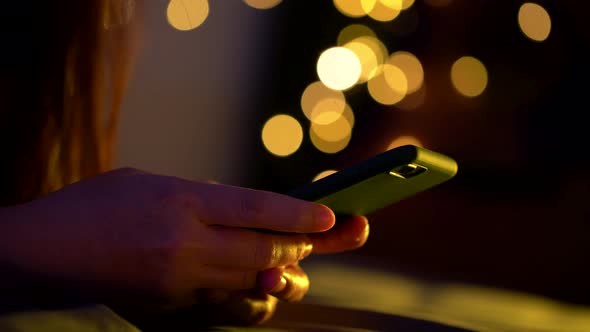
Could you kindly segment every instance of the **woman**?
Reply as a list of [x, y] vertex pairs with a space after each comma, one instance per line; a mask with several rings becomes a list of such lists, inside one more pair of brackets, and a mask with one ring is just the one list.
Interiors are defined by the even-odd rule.
[[132, 58], [141, 5], [125, 0], [60, 0], [47, 2], [12, 2], [3, 4], [4, 17], [0, 24], [4, 45], [1, 55], [0, 130], [3, 158], [0, 168], [0, 267], [2, 276], [0, 305], [7, 311], [35, 308], [70, 307], [79, 303], [98, 302], [112, 306], [131, 318], [165, 310], [196, 307], [207, 312], [207, 317], [224, 317], [219, 323], [252, 323], [264, 321], [272, 315], [277, 300], [298, 301], [306, 294], [309, 282], [298, 262], [311, 253], [331, 253], [357, 248], [367, 240], [368, 226], [365, 217], [355, 217], [334, 227], [334, 215], [327, 207], [273, 193], [150, 174], [134, 169], [110, 170], [118, 108], [121, 101]]

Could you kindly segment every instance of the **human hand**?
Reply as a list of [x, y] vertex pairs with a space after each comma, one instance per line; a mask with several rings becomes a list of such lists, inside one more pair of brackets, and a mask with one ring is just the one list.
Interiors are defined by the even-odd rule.
[[[301, 300], [308, 291], [310, 283], [307, 275], [297, 263], [289, 266], [269, 269], [261, 272], [258, 278], [259, 288], [245, 291], [230, 291], [214, 289], [200, 291], [198, 308], [174, 313], [174, 316], [163, 320], [165, 327], [174, 322], [187, 326], [196, 322], [208, 325], [224, 324], [243, 325], [261, 324], [271, 318], [275, 311], [278, 301], [293, 302]], [[314, 246], [313, 253], [335, 253], [359, 248], [366, 242], [369, 231], [368, 220], [361, 216], [356, 216], [341, 220], [330, 230], [322, 233], [310, 234], [310, 238]], [[148, 325], [154, 326], [153, 320]]]
[[277, 194], [236, 187], [189, 181], [171, 177], [150, 174], [131, 169], [119, 169], [74, 184], [41, 199], [16, 208], [21, 220], [16, 223], [14, 239], [28, 245], [13, 245], [14, 264], [25, 270], [67, 282], [86, 290], [92, 290], [106, 302], [133, 299], [139, 301], [148, 298], [170, 303], [190, 303], [199, 289], [243, 290], [257, 288], [258, 271], [293, 266], [310, 253], [314, 242], [307, 234], [326, 231], [334, 225], [334, 215], [327, 207]]

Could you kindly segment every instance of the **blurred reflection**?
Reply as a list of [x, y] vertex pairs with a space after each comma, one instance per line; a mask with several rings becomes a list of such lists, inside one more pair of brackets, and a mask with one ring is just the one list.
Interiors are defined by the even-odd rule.
[[[303, 302], [309, 305], [318, 304], [339, 308], [361, 309], [373, 312], [410, 317], [448, 324], [478, 331], [559, 331], [578, 332], [587, 331], [590, 326], [590, 309], [558, 302], [542, 297], [465, 284], [434, 283], [372, 268], [367, 268], [368, 265], [379, 266], [376, 262], [361, 262], [356, 258], [348, 257], [350, 261], [337, 263], [321, 260], [310, 260], [302, 263], [313, 282], [309, 295]], [[358, 322], [359, 326], [370, 326], [370, 321]], [[338, 325], [338, 317], [332, 317], [333, 324]], [[308, 321], [315, 320], [312, 316]]]

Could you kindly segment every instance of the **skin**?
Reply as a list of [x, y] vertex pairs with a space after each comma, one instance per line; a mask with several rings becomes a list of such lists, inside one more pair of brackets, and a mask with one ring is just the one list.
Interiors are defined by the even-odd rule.
[[125, 306], [130, 304], [169, 309], [185, 308], [203, 303], [223, 312], [226, 321], [244, 324], [260, 323], [271, 317], [278, 301], [300, 301], [309, 289], [309, 279], [297, 263], [312, 253], [332, 253], [354, 249], [363, 245], [369, 235], [366, 217], [355, 217], [336, 226], [334, 214], [325, 206], [274, 193], [211, 183], [190, 181], [126, 168], [112, 171], [78, 182], [30, 203], [0, 210], [0, 261], [23, 271], [73, 285], [106, 303]]

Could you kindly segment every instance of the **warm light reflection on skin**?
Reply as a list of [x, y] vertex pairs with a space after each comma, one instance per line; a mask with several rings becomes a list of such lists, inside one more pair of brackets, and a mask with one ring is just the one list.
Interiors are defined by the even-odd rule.
[[451, 72], [451, 81], [458, 92], [463, 95], [469, 97], [474, 97], [480, 95], [486, 88], [488, 80], [488, 75], [485, 66], [478, 60], [469, 56], [464, 56], [459, 59], [452, 65]]
[[401, 136], [395, 139], [388, 145], [387, 150], [390, 150], [397, 147], [407, 145], [413, 145], [421, 147], [424, 147], [421, 141], [415, 137], [413, 136]]
[[313, 178], [312, 182], [314, 182], [321, 179], [333, 174], [337, 172], [336, 170], [327, 170], [323, 171], [318, 174]]
[[245, 3], [250, 6], [257, 9], [268, 9], [272, 8], [276, 6], [282, 2], [282, 0], [244, 0]]
[[202, 24], [208, 16], [209, 12], [209, 5], [208, 0], [171, 0], [168, 5], [167, 10], [167, 18], [170, 25], [176, 29], [182, 31], [188, 31], [196, 28]]
[[328, 87], [335, 90], [344, 90], [353, 86], [358, 80], [361, 74], [361, 65], [359, 60], [355, 54], [350, 50], [344, 47], [333, 47], [324, 51], [320, 56], [317, 63], [317, 70], [318, 76], [323, 83]]
[[350, 17], [356, 18], [364, 16], [368, 13], [364, 10], [360, 0], [334, 0], [334, 6], [343, 14]]
[[397, 67], [403, 71], [407, 79], [407, 92], [408, 94], [412, 93], [416, 91], [422, 86], [424, 78], [424, 73], [422, 65], [420, 61], [411, 53], [403, 51], [399, 51], [392, 54], [389, 59], [388, 63], [393, 65]]
[[534, 3], [525, 3], [520, 7], [518, 15], [518, 21], [521, 31], [529, 38], [534, 41], [543, 41], [547, 39], [551, 30], [551, 19], [547, 11], [539, 5]]
[[402, 9], [402, 0], [362, 0], [363, 8], [372, 19], [382, 22], [386, 22], [391, 21], [397, 17], [400, 13]]
[[385, 105], [392, 105], [398, 103], [406, 96], [408, 83], [403, 71], [397, 67], [389, 64], [384, 64], [380, 69], [378, 74], [369, 80], [367, 85], [369, 93], [374, 100]]
[[297, 120], [289, 115], [279, 114], [269, 119], [264, 125], [262, 131], [262, 141], [267, 150], [271, 153], [278, 156], [287, 156], [292, 154], [298, 150], [303, 140], [303, 131], [301, 126]]
[[301, 107], [306, 117], [311, 121], [316, 123], [325, 125], [335, 121], [339, 118], [344, 111], [346, 106], [346, 101], [344, 95], [341, 91], [331, 89], [325, 86], [320, 80], [309, 85], [304, 91], [301, 98]]

